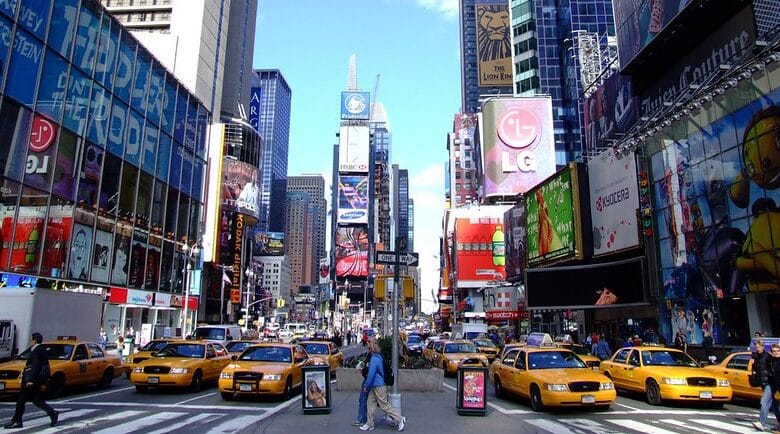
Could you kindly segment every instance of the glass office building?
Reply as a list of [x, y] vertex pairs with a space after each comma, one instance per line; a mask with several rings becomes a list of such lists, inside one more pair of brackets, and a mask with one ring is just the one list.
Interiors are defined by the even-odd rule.
[[[161, 65], [135, 38], [95, 0], [23, 0], [14, 2], [0, 2], [0, 172], [0, 268], [5, 286], [31, 286], [85, 290], [103, 293], [108, 303], [125, 306], [119, 314], [105, 311], [121, 328], [130, 325], [138, 329], [141, 323], [176, 325], [179, 317], [174, 311], [184, 303], [175, 294], [183, 293], [184, 245], [196, 243], [202, 214], [206, 135], [211, 115], [202, 104]], [[170, 310], [160, 317], [148, 314], [156, 307]]]

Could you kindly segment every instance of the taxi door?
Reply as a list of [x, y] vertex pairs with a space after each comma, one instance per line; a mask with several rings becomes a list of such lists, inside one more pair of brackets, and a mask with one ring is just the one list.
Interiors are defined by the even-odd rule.
[[608, 371], [617, 387], [621, 387], [625, 388], [628, 387], [628, 357], [631, 350], [630, 348], [622, 348], [616, 353], [612, 360], [608, 362]]
[[99, 346], [93, 343], [86, 343], [89, 353], [89, 358], [88, 369], [90, 372], [90, 382], [98, 382], [102, 380], [103, 373], [104, 373], [108, 363], [105, 357], [105, 354]]
[[308, 359], [308, 355], [303, 347], [296, 345], [293, 349], [293, 357], [294, 367], [292, 371], [293, 387], [297, 387], [299, 384], [302, 385], [302, 367], [307, 365]]
[[431, 364], [437, 367], [441, 367], [441, 363], [443, 359], [443, 353], [444, 343], [440, 341], [434, 342], [433, 351], [431, 357]]
[[95, 373], [94, 369], [90, 369], [92, 365], [87, 348], [86, 344], [79, 344], [75, 347], [71, 362], [65, 364], [65, 369], [66, 383], [68, 386], [85, 384], [98, 380], [94, 378]]
[[725, 369], [719, 369], [715, 372], [725, 375], [732, 387], [735, 394], [748, 395], [754, 396], [758, 399], [760, 399], [762, 392], [760, 388], [751, 387], [748, 382], [748, 375], [750, 374], [752, 365], [751, 355], [748, 353], [744, 354], [734, 354], [726, 364]]
[[514, 386], [509, 383], [514, 383], [514, 369], [515, 359], [519, 353], [519, 349], [512, 349], [506, 353], [500, 361], [497, 361], [494, 373], [494, 376], [499, 379], [503, 388], [508, 391], [514, 391]]
[[329, 343], [329, 347], [330, 357], [328, 357], [332, 360], [331, 367], [334, 371], [336, 367], [340, 367], [343, 362], [343, 353], [341, 353], [338, 347], [333, 343]]
[[644, 383], [640, 380], [640, 376], [636, 369], [641, 369], [640, 356], [640, 350], [632, 350], [628, 357], [626, 369], [624, 370], [625, 378], [625, 382], [629, 388], [636, 390], [644, 390]]
[[516, 358], [513, 371], [514, 377], [512, 383], [515, 388], [514, 391], [521, 396], [530, 396], [529, 387], [530, 389], [530, 375], [527, 369], [527, 361], [526, 352], [521, 350]]
[[218, 378], [222, 369], [222, 358], [217, 356], [216, 348], [211, 344], [207, 344], [205, 349], [206, 353], [206, 364], [205, 371], [204, 380], [209, 380]]

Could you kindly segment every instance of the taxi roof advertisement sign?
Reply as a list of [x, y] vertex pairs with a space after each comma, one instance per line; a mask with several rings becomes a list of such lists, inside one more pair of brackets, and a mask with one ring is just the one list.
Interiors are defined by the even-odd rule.
[[480, 132], [479, 136], [484, 178], [484, 193], [486, 197], [513, 195], [527, 192], [543, 180], [554, 174], [556, 169], [553, 127], [552, 102], [550, 97], [490, 98], [484, 104], [480, 120]]
[[339, 172], [359, 172], [364, 173], [368, 172], [369, 164], [369, 128], [366, 126], [341, 126], [339, 130]]
[[370, 94], [367, 92], [345, 92], [347, 91], [341, 93], [341, 120], [368, 120], [370, 113]]
[[634, 153], [618, 158], [611, 148], [589, 160], [590, 211], [593, 229], [593, 252], [594, 256], [607, 254], [639, 246], [639, 231], [637, 219], [637, 211], [639, 207], [636, 161]]

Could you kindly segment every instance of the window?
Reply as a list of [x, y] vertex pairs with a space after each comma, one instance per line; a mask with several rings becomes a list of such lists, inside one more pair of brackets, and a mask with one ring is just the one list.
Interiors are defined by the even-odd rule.
[[747, 371], [750, 360], [750, 355], [736, 355], [727, 363], [727, 368], [732, 369]]
[[13, 44], [25, 48], [18, 50], [14, 50], [11, 54], [10, 64], [7, 75], [5, 91], [7, 95], [12, 97], [17, 101], [32, 108], [34, 102], [33, 97], [44, 50], [42, 44], [35, 39], [31, 34], [19, 28], [17, 28]]
[[627, 361], [628, 355], [631, 350], [629, 349], [623, 349], [619, 351], [618, 351], [613, 360], [616, 363], [626, 363]]

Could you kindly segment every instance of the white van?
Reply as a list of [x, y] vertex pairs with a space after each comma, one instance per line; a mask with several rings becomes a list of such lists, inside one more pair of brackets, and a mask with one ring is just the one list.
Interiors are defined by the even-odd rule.
[[300, 323], [287, 323], [283, 328], [280, 333], [280, 337], [284, 342], [289, 342], [293, 339], [302, 337], [306, 335], [308, 330], [306, 324]]
[[231, 341], [241, 339], [242, 335], [241, 327], [236, 325], [203, 325], [197, 327], [192, 333], [192, 339], [199, 340], [204, 340], [210, 342], [218, 343], [224, 346]]

